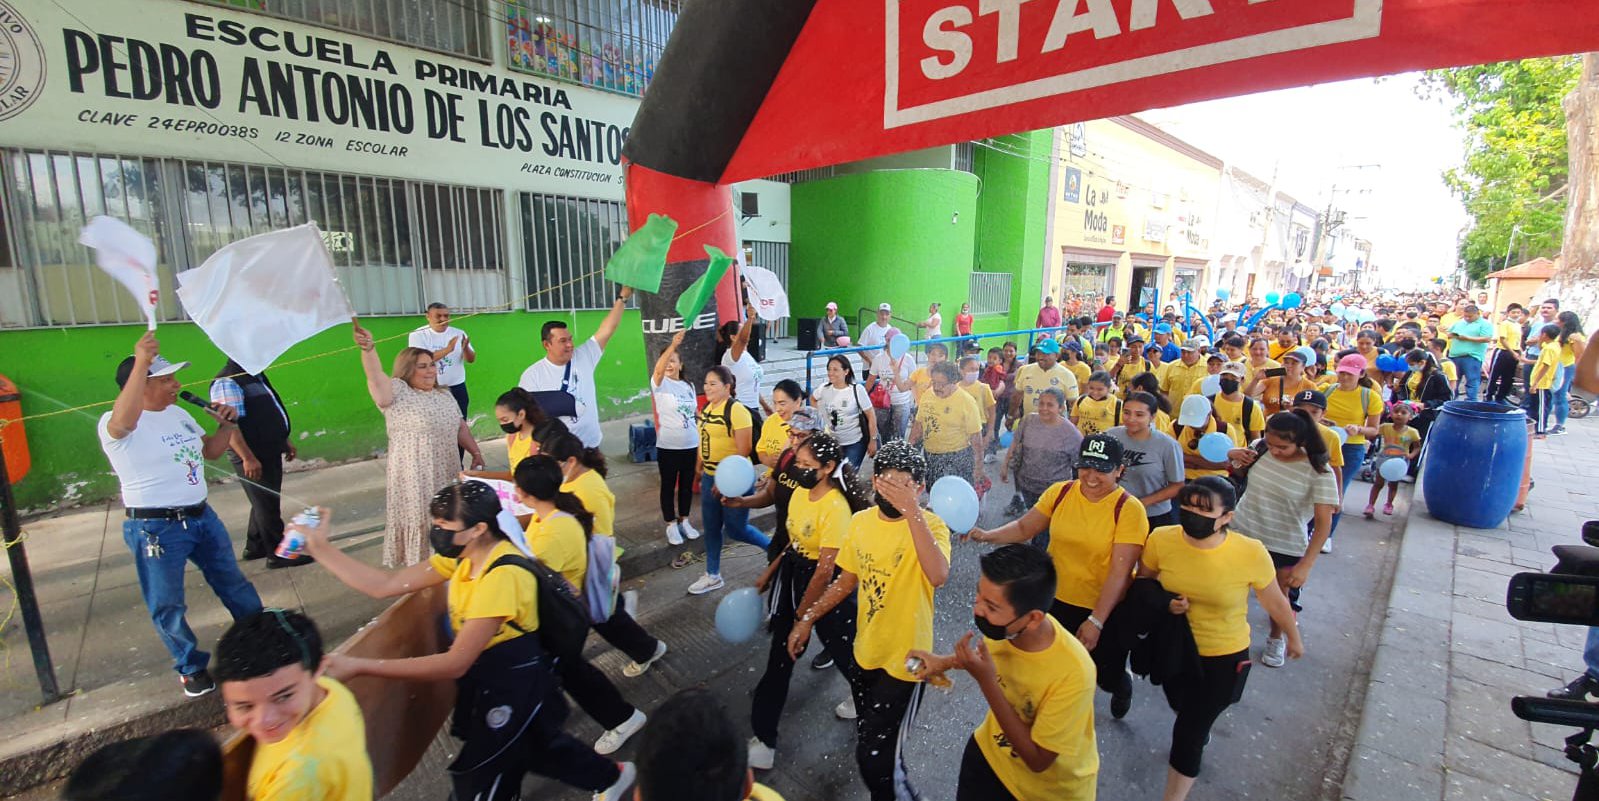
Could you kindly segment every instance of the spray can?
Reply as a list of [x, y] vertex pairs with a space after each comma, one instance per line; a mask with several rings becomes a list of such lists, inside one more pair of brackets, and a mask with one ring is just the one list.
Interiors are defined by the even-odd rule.
[[275, 551], [276, 556], [285, 559], [293, 559], [304, 555], [306, 539], [304, 534], [298, 527], [315, 529], [321, 524], [320, 516], [314, 507], [307, 507], [300, 513], [294, 516], [291, 521], [292, 526], [286, 527], [283, 538]]

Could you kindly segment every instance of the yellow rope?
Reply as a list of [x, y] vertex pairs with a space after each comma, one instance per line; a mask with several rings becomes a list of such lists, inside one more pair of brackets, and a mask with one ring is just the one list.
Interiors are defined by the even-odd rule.
[[[562, 289], [603, 273], [605, 268], [600, 268], [561, 283], [537, 290], [509, 303], [482, 308], [452, 320], [465, 320], [480, 314], [508, 310], [535, 297]], [[13, 419], [0, 419], [0, 430], [10, 424], [73, 413], [85, 413], [89, 410], [114, 404], [117, 399], [113, 399], [45, 412], [40, 412]], [[353, 344], [320, 353], [272, 365], [273, 370], [308, 362], [357, 349]], [[673, 236], [671, 241], [675, 242], [705, 228], [730, 215], [730, 208], [696, 226]], [[209, 384], [218, 377], [210, 377], [180, 385], [185, 388]], [[410, 332], [406, 332], [374, 340], [374, 345], [408, 336]]]

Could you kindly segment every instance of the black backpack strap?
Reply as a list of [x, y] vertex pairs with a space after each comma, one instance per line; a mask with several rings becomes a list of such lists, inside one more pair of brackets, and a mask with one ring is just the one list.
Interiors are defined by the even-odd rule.
[[1245, 440], [1247, 439], [1252, 431], [1250, 425], [1255, 407], [1253, 397], [1245, 396], [1242, 405], [1242, 418], [1241, 423], [1244, 429]]
[[[519, 554], [505, 554], [493, 562], [484, 572], [481, 576], [486, 576], [494, 570], [502, 566], [511, 565], [520, 567], [528, 571], [538, 582], [538, 575], [534, 568], [533, 561], [527, 557]], [[514, 618], [508, 618], [505, 623], [520, 634], [526, 634], [530, 632], [516, 623]]]

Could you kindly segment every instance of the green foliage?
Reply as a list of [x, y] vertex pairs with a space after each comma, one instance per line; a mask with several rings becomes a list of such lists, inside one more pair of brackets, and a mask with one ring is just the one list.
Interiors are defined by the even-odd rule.
[[1473, 222], [1461, 245], [1461, 256], [1472, 279], [1480, 281], [1489, 272], [1502, 268], [1513, 230], [1519, 226], [1511, 261], [1559, 254], [1562, 245], [1568, 175], [1567, 139], [1562, 101], [1576, 87], [1581, 65], [1579, 56], [1564, 56], [1428, 71], [1419, 90], [1423, 97], [1439, 97], [1452, 105], [1454, 116], [1466, 135], [1463, 164], [1444, 173], [1445, 182], [1461, 199]]

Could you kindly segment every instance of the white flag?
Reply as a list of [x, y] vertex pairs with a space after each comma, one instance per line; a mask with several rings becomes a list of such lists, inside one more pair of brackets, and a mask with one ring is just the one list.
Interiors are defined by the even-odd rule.
[[178, 274], [177, 294], [188, 314], [220, 349], [248, 373], [258, 374], [294, 345], [328, 328], [349, 322], [354, 313], [335, 277], [334, 269], [319, 230], [313, 223], [236, 241], [215, 252], [201, 267]]
[[743, 277], [747, 283], [751, 300], [757, 311], [757, 315], [766, 321], [773, 321], [789, 316], [789, 307], [787, 295], [778, 276], [771, 271], [757, 266], [746, 265], [741, 267]]
[[96, 216], [80, 232], [80, 243], [95, 250], [95, 259], [98, 266], [128, 289], [147, 318], [148, 330], [156, 330], [156, 308], [159, 301], [159, 283], [156, 270], [157, 248], [150, 239], [120, 220], [105, 216]]

